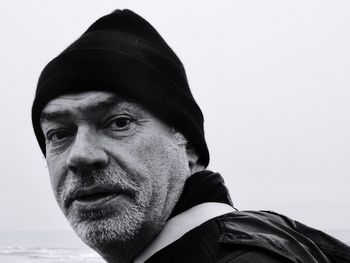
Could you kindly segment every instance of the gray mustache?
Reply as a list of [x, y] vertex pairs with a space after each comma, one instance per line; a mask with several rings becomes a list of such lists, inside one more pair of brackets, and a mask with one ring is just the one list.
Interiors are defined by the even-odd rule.
[[57, 198], [60, 204], [62, 204], [66, 208], [69, 206], [76, 192], [83, 188], [89, 188], [93, 187], [97, 185], [119, 192], [125, 193], [131, 196], [135, 196], [135, 195], [140, 189], [138, 185], [135, 182], [132, 176], [120, 169], [109, 167], [104, 169], [94, 170], [90, 171], [83, 174], [78, 173], [66, 176], [65, 180], [60, 183], [57, 193]]

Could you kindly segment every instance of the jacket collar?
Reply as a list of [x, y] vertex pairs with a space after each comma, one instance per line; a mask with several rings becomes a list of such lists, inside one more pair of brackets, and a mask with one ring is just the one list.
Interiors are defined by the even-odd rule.
[[188, 178], [186, 182], [181, 196], [170, 217], [171, 218], [193, 207], [202, 203], [211, 202], [215, 202], [227, 204], [233, 206], [228, 190], [224, 184], [224, 181], [220, 174], [207, 170], [206, 170], [195, 173]]

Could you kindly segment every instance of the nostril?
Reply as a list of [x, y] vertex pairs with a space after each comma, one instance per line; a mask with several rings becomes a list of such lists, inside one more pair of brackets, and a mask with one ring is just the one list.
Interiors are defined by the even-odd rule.
[[108, 163], [109, 162], [105, 162], [98, 161], [94, 162], [87, 162], [81, 163], [83, 162], [77, 163], [68, 162], [67, 165], [68, 169], [73, 173], [79, 173], [84, 172], [90, 170], [99, 170], [105, 168]]
[[68, 168], [71, 172], [76, 173], [78, 172], [78, 168], [74, 166], [70, 165], [68, 165]]
[[105, 162], [98, 162], [92, 165], [91, 166], [92, 169], [97, 170], [105, 168], [106, 164]]

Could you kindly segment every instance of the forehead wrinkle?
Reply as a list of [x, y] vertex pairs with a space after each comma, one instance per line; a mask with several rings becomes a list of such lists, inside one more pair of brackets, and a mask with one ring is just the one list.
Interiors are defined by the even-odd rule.
[[[102, 112], [102, 113], [107, 111], [114, 107], [118, 106], [121, 102], [125, 101], [119, 98], [115, 97], [108, 97], [100, 101], [94, 102], [89, 101], [82, 105], [74, 106], [74, 102], [73, 105], [65, 104], [66, 108], [59, 108], [63, 105], [54, 102], [50, 104], [48, 109], [44, 109], [39, 120], [44, 121], [53, 121], [58, 119], [62, 119], [70, 117], [78, 113], [78, 114], [85, 113], [90, 114], [94, 114]], [[60, 98], [60, 100], [67, 101], [77, 101], [80, 99], [70, 98], [68, 99], [64, 98]], [[50, 107], [55, 108], [50, 110]]]

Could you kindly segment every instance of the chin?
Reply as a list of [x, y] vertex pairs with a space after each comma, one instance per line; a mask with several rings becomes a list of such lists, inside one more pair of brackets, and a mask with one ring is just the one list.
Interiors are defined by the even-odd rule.
[[77, 235], [88, 245], [92, 247], [96, 247], [121, 243], [134, 240], [139, 234], [143, 224], [145, 223], [145, 209], [136, 206], [132, 206], [121, 212], [116, 212], [101, 210], [87, 212], [78, 214], [74, 213], [69, 214], [67, 218]]

